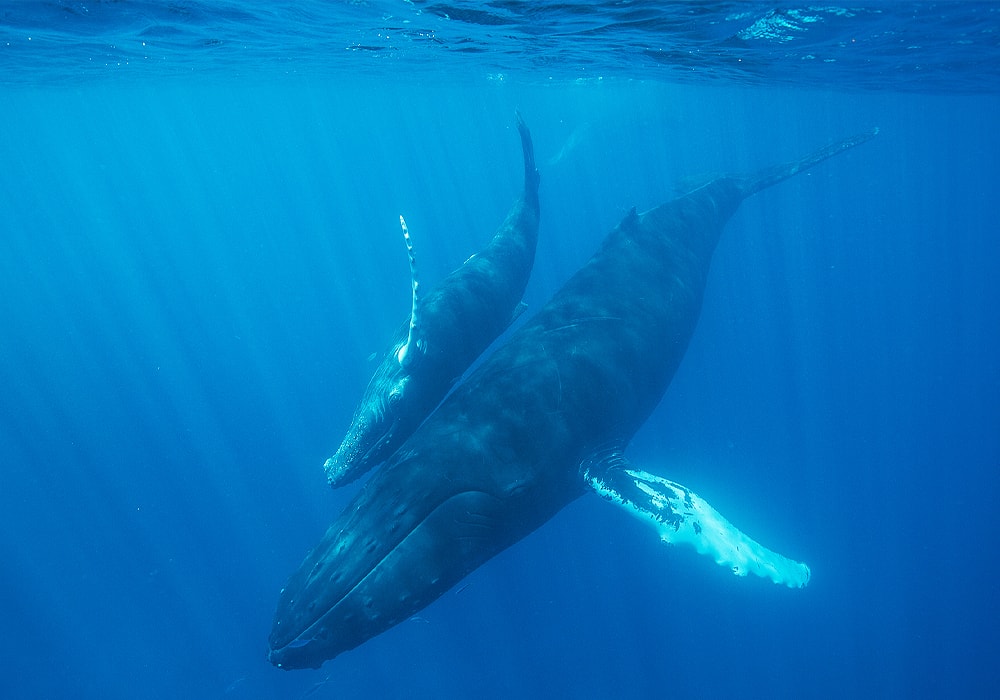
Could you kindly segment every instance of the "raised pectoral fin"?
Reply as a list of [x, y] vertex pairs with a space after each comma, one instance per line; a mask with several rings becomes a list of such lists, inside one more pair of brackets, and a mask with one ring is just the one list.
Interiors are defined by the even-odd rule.
[[689, 489], [675, 482], [634, 468], [619, 456], [584, 469], [584, 478], [599, 495], [623, 508], [636, 517], [652, 525], [665, 543], [691, 545], [698, 553], [710, 556], [717, 564], [730, 568], [736, 575], [743, 576], [751, 573], [794, 588], [804, 587], [810, 579], [810, 569], [806, 564], [794, 561], [764, 547], [736, 528], [703, 499]]
[[406, 341], [401, 345], [396, 354], [397, 360], [405, 369], [416, 360], [415, 350], [424, 350], [419, 339], [422, 332], [420, 325], [420, 289], [414, 250], [410, 234], [404, 218], [400, 215], [399, 220], [408, 254], [408, 258], [411, 275], [411, 288], [412, 292], [411, 307], [411, 313]]

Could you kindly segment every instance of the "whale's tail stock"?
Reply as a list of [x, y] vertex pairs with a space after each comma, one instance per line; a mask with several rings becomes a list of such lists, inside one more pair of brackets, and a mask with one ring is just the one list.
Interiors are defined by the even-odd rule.
[[832, 157], [872, 139], [880, 132], [877, 127], [872, 129], [841, 141], [832, 143], [809, 154], [804, 157], [794, 161], [767, 168], [755, 174], [743, 177], [740, 186], [745, 198], [804, 171]]

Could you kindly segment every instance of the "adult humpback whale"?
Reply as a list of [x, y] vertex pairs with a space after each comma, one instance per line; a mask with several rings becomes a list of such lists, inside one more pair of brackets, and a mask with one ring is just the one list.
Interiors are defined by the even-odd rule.
[[640, 215], [633, 210], [544, 308], [469, 376], [367, 483], [326, 532], [282, 590], [269, 639], [269, 661], [282, 668], [315, 667], [415, 614], [491, 557], [536, 529], [589, 488], [652, 523], [667, 542], [688, 543], [740, 574], [754, 573], [794, 587], [808, 582], [809, 568], [769, 551], [739, 532], [686, 487], [628, 466], [621, 452], [659, 401], [682, 358], [697, 321], [712, 254], [724, 225], [745, 197], [873, 137], [874, 131], [829, 146], [798, 161], [749, 176], [726, 176]]
[[539, 217], [538, 187], [539, 182], [529, 130], [518, 113], [516, 117], [524, 158], [524, 190], [487, 246], [450, 274], [426, 297], [420, 294], [412, 246], [405, 222], [400, 218], [409, 254], [412, 280], [412, 308], [410, 316], [393, 336], [368, 385], [339, 449], [324, 465], [329, 483], [335, 488], [351, 482], [392, 454], [430, 413], [469, 366], [498, 337], [525, 308], [520, 302], [532, 268], [536, 247]]

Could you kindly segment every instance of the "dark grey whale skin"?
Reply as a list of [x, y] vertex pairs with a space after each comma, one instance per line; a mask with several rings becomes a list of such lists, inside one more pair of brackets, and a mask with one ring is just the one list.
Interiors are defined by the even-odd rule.
[[660, 400], [683, 357], [697, 322], [712, 255], [724, 225], [745, 197], [873, 137], [874, 131], [828, 146], [800, 160], [752, 175], [723, 177], [640, 215], [632, 211], [607, 237], [596, 254], [556, 293], [555, 297], [474, 372], [364, 486], [294, 573], [281, 593], [269, 641], [271, 662], [282, 668], [316, 667], [414, 615], [491, 557], [532, 532], [586, 490], [580, 467], [595, 468], [605, 455], [620, 453]]
[[363, 395], [339, 448], [324, 466], [331, 487], [339, 487], [354, 481], [393, 453], [441, 401], [459, 377], [510, 324], [523, 308], [520, 303], [533, 266], [539, 227], [539, 180], [530, 133], [520, 114], [516, 115], [524, 162], [524, 190], [487, 246], [450, 274], [419, 302], [419, 348], [411, 348], [404, 362], [398, 361], [397, 350], [408, 341], [409, 317], [391, 339]]

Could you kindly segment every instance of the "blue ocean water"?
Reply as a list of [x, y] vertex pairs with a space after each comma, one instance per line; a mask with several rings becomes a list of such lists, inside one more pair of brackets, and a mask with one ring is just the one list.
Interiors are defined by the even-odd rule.
[[[1000, 175], [1000, 11], [990, 3], [878, 4], [867, 10], [721, 3], [262, 3], [29, 2], [0, 4], [0, 532], [0, 655], [5, 698], [721, 697], [990, 697], [997, 684], [999, 566], [991, 550], [1000, 492], [1000, 256], [994, 207]], [[442, 278], [487, 240], [520, 190], [521, 170], [514, 109], [532, 128], [542, 180], [540, 246], [525, 301], [537, 311], [631, 208], [648, 209], [712, 174], [761, 168], [877, 125], [878, 138], [743, 202], [717, 249], [698, 330], [666, 397], [627, 451], [634, 462], [693, 488], [748, 534], [813, 568], [804, 591], [737, 576], [688, 551], [663, 546], [647, 528], [592, 495], [579, 500], [412, 619], [313, 671], [282, 672], [266, 662], [266, 642], [279, 589], [357, 488], [329, 491], [320, 466], [338, 444], [378, 352], [409, 310], [409, 276], [397, 218], [406, 215], [428, 285]]]

